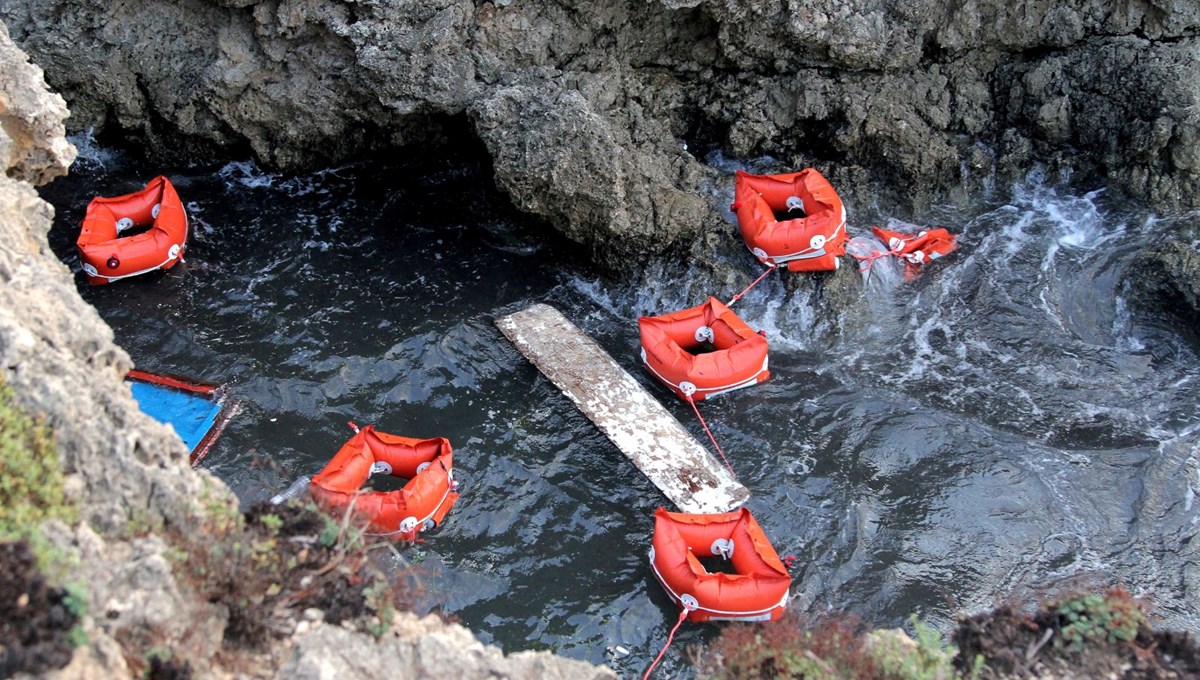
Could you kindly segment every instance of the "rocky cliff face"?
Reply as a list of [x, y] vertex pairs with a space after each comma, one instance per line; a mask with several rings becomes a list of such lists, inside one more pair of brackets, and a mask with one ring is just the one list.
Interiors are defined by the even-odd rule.
[[1200, 6], [1149, 0], [1002, 1], [858, 0], [775, 2], [740, 0], [577, 1], [439, 0], [435, 2], [186, 0], [172, 3], [34, 0], [0, 7], [0, 16], [70, 104], [75, 129], [94, 128], [146, 145], [159, 159], [197, 161], [250, 151], [275, 168], [300, 169], [388, 150], [442, 130], [448, 118], [465, 115], [494, 158], [496, 180], [518, 203], [613, 262], [696, 238], [716, 206], [700, 189], [717, 175], [704, 156], [716, 148], [733, 157], [775, 156], [782, 169], [816, 164], [854, 204], [887, 195], [911, 209], [1023, 175], [1036, 161], [1074, 169], [1076, 177], [1128, 192], [1166, 210], [1200, 205], [1200, 112], [1198, 96]]
[[171, 650], [199, 676], [320, 678], [421, 676], [611, 678], [611, 671], [544, 653], [504, 654], [475, 641], [466, 629], [404, 614], [380, 640], [314, 620], [297, 626], [292, 637], [254, 657], [233, 658], [221, 646], [228, 613], [187, 587], [171, 545], [153, 531], [195, 531], [198, 519], [215, 512], [236, 512], [236, 499], [224, 485], [204, 471], [188, 467], [186, 447], [172, 431], [141, 413], [122, 379], [132, 363], [100, 316], [78, 294], [70, 271], [51, 251], [45, 239], [54, 213], [31, 186], [65, 174], [76, 152], [63, 136], [68, 111], [61, 97], [48, 91], [39, 68], [31, 64], [0, 25], [0, 165], [7, 175], [0, 178], [0, 373], [26, 411], [44, 416], [54, 432], [72, 499], [78, 503], [82, 521], [74, 528], [55, 521], [41, 531], [70, 567], [62, 579], [83, 586], [88, 606], [83, 624], [88, 643], [77, 649], [69, 666], [53, 675], [65, 678], [132, 678], [150, 646]]

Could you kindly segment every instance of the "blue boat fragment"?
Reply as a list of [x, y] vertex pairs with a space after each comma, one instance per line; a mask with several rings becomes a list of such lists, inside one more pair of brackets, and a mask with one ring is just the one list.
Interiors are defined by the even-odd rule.
[[158, 421], [171, 426], [189, 448], [189, 463], [195, 467], [207, 453], [230, 419], [236, 412], [236, 408], [227, 408], [220, 386], [189, 381], [184, 379], [132, 370], [126, 377], [134, 397], [143, 412]]

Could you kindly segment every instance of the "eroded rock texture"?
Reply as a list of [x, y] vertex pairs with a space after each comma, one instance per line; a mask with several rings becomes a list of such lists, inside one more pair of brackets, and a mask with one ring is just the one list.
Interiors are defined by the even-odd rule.
[[903, 207], [969, 195], [988, 182], [1020, 177], [1037, 162], [1073, 168], [1080, 180], [1107, 183], [1166, 210], [1200, 205], [1199, 5], [1153, 0], [1000, 1], [864, 0], [769, 2], [762, 0], [685, 0], [581, 2], [571, 0], [391, 2], [314, 0], [137, 2], [114, 4], [89, 0], [37, 0], [0, 7], [0, 16], [71, 105], [73, 127], [118, 132], [166, 159], [202, 160], [249, 150], [275, 168], [300, 169], [335, 162], [442, 133], [446, 118], [466, 114], [495, 161], [496, 178], [517, 203], [612, 261], [692, 240], [720, 205], [700, 198], [702, 184], [726, 179], [704, 162], [714, 148], [733, 158], [772, 155], [782, 169], [814, 165], [829, 175], [853, 206], [859, 197], [891, 196]]

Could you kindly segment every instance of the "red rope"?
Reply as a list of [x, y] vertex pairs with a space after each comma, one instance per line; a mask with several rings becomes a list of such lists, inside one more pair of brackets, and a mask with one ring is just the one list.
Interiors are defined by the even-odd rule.
[[696, 404], [692, 397], [689, 394], [686, 399], [692, 407], [703, 427], [703, 428], [727, 467], [736, 481], [736, 474], [706, 423], [704, 419], [700, 413]]
[[739, 293], [734, 296], [727, 305], [731, 307], [734, 304], [750, 291], [757, 284], [771, 272], [775, 269], [777, 265], [770, 265], [767, 270], [762, 273], [757, 279]]
[[666, 643], [660, 652], [643, 676], [642, 680], [648, 680], [652, 671], [662, 659], [670, 645], [676, 632], [688, 616], [689, 610], [686, 608], [682, 608], [680, 614], [679, 619], [670, 633]]
[[897, 255], [902, 251], [898, 248], [886, 251], [879, 251], [871, 253], [858, 259], [862, 262], [866, 262], [866, 281], [869, 281], [872, 268], [875, 260], [884, 256]]

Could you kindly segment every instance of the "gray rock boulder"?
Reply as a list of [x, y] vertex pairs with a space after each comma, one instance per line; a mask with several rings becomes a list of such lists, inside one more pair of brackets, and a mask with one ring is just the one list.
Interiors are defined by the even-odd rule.
[[63, 175], [76, 156], [76, 150], [65, 138], [65, 120], [69, 114], [62, 96], [49, 92], [44, 82], [42, 69], [28, 61], [28, 57], [9, 39], [7, 29], [0, 23], [0, 167], [7, 168], [7, 177], [41, 186], [55, 177]]
[[609, 669], [581, 662], [558, 658], [546, 653], [520, 652], [506, 656], [497, 648], [479, 643], [468, 630], [456, 624], [447, 624], [434, 616], [420, 618], [410, 613], [400, 613], [391, 627], [378, 641], [325, 623], [302, 623], [293, 637], [292, 647], [275, 677], [292, 680], [389, 679], [402, 675], [415, 678], [454, 677], [463, 680], [484, 680], [496, 678], [537, 678], [547, 680], [614, 680], [618, 676]]
[[250, 151], [276, 169], [295, 170], [335, 163], [446, 135], [447, 122], [467, 118], [495, 162], [497, 181], [519, 205], [616, 264], [688, 243], [721, 206], [696, 200], [697, 190], [729, 179], [706, 165], [714, 148], [735, 159], [773, 156], [780, 171], [815, 165], [837, 185], [852, 213], [880, 208], [907, 218], [935, 201], [964, 199], [1023, 176], [1038, 163], [1072, 170], [1079, 181], [1129, 193], [1166, 212], [1200, 206], [1200, 109], [1197, 90], [1199, 8], [1187, 3], [1134, 2], [1115, 8], [1100, 0], [1060, 3], [977, 0], [949, 5], [931, 0], [808, 0], [783, 4], [761, 0], [661, 0], [657, 2], [580, 3], [567, 0], [520, 2], [348, 3], [296, 0], [105, 4], [87, 0], [36, 0], [0, 6], [0, 17], [71, 105], [73, 129], [93, 128], [143, 146], [156, 161], [204, 162]]
[[1140, 311], [1150, 311], [1164, 314], [1188, 324], [1193, 324], [1200, 319], [1200, 252], [1190, 243], [1181, 239], [1165, 241], [1138, 254], [1126, 275], [1130, 305]]

